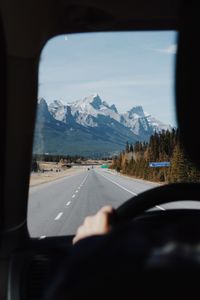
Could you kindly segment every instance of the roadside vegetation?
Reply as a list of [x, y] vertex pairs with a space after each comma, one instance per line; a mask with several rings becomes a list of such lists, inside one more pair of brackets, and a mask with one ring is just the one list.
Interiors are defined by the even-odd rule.
[[[196, 182], [200, 181], [200, 172], [191, 162], [187, 157], [184, 152], [179, 140], [178, 134], [178, 130], [173, 129], [172, 131], [163, 131], [159, 133], [154, 133], [150, 138], [149, 142], [138, 142], [133, 145], [127, 142], [125, 150], [121, 152], [119, 156], [114, 158], [110, 167], [111, 168], [116, 170], [119, 172], [139, 178], [152, 181], [161, 182]], [[170, 167], [150, 167], [150, 162], [162, 162], [164, 161], [170, 162]]]
[[[64, 169], [69, 168], [70, 168], [72, 163], [76, 164], [77, 163], [84, 162], [86, 159], [83, 157], [78, 156], [60, 155], [40, 154], [34, 154], [32, 160], [31, 171], [34, 172], [43, 172], [46, 170], [44, 166], [46, 162], [47, 163], [52, 163], [57, 165], [58, 169], [59, 172], [60, 168]], [[53, 168], [49, 168], [52, 170], [53, 172]], [[48, 171], [50, 171], [49, 169], [48, 167]]]

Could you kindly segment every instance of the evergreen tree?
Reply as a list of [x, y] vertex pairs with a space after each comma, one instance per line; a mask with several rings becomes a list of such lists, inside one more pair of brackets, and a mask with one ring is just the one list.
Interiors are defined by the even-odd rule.
[[129, 144], [127, 140], [126, 147], [126, 153], [129, 153], [130, 151]]
[[175, 182], [183, 182], [187, 181], [188, 177], [187, 170], [188, 172], [188, 168], [187, 161], [184, 155], [183, 151], [180, 146], [180, 144], [177, 144], [175, 147], [173, 156], [172, 157], [171, 164], [170, 181]]
[[[113, 159], [112, 167], [119, 171], [121, 170], [125, 173], [130, 175], [148, 180], [157, 181], [181, 182], [186, 181], [195, 182], [193, 181], [200, 182], [200, 172], [190, 161], [183, 152], [183, 148], [180, 144], [178, 134], [178, 130], [172, 128], [172, 131], [169, 130], [158, 133], [155, 132], [150, 138], [149, 142], [142, 142], [138, 141], [133, 145], [127, 142], [125, 146], [125, 150], [121, 152], [119, 156]], [[153, 161], [157, 162], [162, 161], [167, 161], [171, 162], [171, 167], [154, 168], [149, 167], [149, 162]], [[128, 154], [131, 152], [133, 155]]]
[[130, 144], [130, 150], [129, 148], [130, 152], [133, 152], [133, 146], [134, 145]]

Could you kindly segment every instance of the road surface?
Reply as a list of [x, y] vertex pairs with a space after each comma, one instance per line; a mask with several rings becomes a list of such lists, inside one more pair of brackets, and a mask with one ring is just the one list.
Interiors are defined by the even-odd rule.
[[[78, 227], [83, 221], [86, 216], [96, 213], [103, 205], [111, 205], [116, 208], [130, 198], [146, 190], [156, 187], [157, 184], [141, 180], [133, 179], [105, 170], [98, 168], [83, 171], [78, 174], [73, 175], [51, 182], [32, 187], [31, 186], [29, 194], [28, 217], [28, 226], [31, 237], [37, 237], [44, 238], [48, 236], [53, 236], [70, 235], [75, 233]], [[189, 202], [178, 203], [177, 202], [155, 207], [164, 211], [168, 207], [172, 208], [179, 207], [191, 207], [192, 204], [196, 209], [197, 203], [193, 204]]]

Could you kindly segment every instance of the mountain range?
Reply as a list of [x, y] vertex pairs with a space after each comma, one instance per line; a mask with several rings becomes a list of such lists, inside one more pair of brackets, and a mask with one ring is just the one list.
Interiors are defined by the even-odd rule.
[[64, 105], [61, 101], [55, 99], [52, 103], [48, 104], [44, 98], [40, 98], [38, 102], [37, 118], [36, 122], [33, 152], [41, 154], [41, 153], [73, 155], [80, 155], [92, 157], [97, 157], [108, 156], [116, 154], [124, 148], [127, 141], [134, 144], [137, 141], [147, 141], [154, 131], [171, 130], [171, 126], [164, 124], [152, 116], [144, 112], [142, 106], [136, 106], [125, 113], [119, 113], [114, 103], [111, 106], [106, 102], [102, 100], [98, 94], [97, 94]]

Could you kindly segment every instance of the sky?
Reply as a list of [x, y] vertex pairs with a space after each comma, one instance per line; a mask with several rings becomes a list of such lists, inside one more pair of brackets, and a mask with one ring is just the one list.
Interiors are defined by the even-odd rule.
[[50, 40], [44, 47], [40, 57], [39, 80], [39, 97], [42, 97], [49, 103], [55, 100], [60, 100], [64, 104], [78, 100], [93, 94], [97, 94], [110, 105], [114, 103], [120, 113], [126, 112], [134, 106], [141, 105], [145, 111], [164, 123], [176, 126], [174, 111], [174, 75], [176, 52], [176, 32], [170, 31], [158, 31], [156, 32], [132, 32], [92, 33], [61, 35]]

